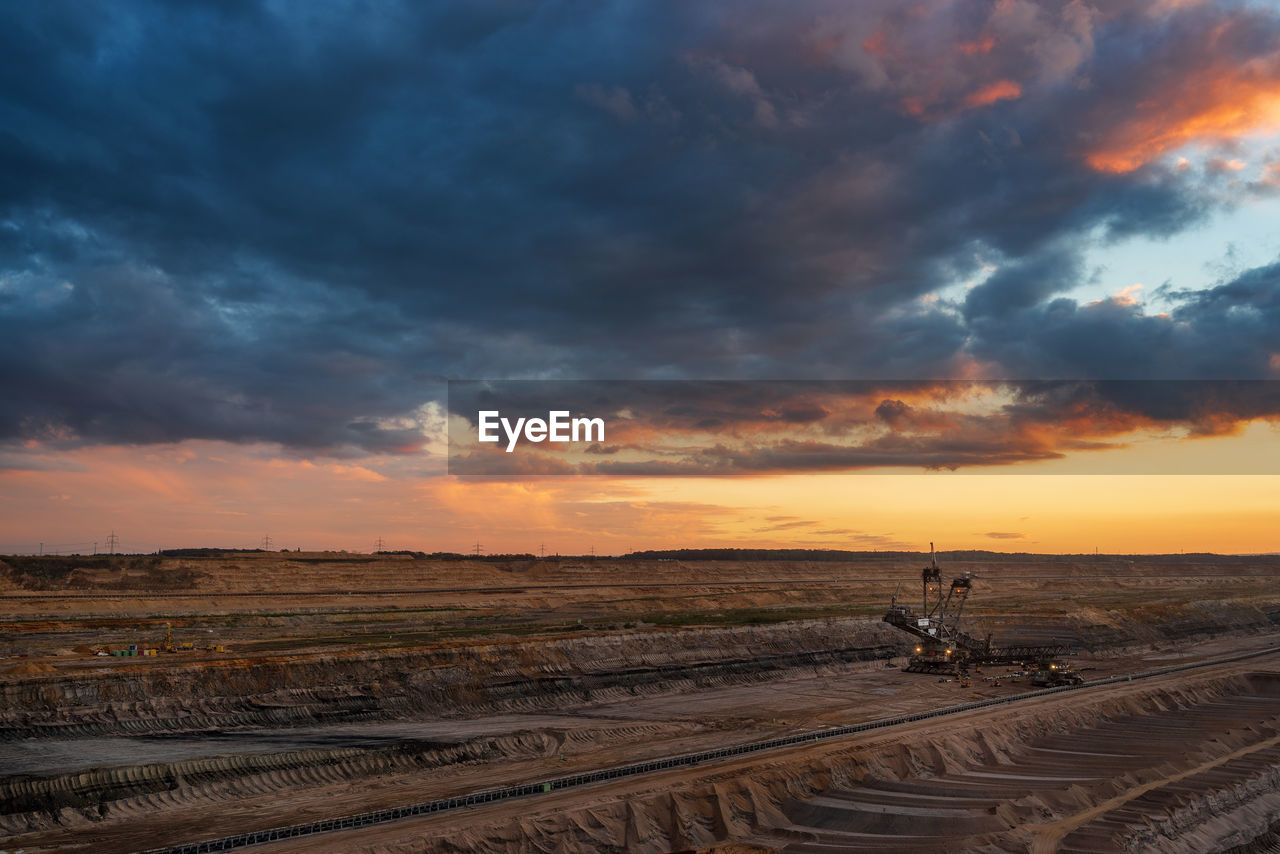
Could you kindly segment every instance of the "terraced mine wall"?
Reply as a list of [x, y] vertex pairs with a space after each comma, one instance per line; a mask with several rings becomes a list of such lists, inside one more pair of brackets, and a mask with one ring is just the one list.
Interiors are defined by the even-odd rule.
[[[1125, 686], [1121, 696], [1074, 690], [1049, 704], [1010, 706], [970, 727], [929, 722], [911, 731], [889, 729], [842, 748], [837, 740], [807, 755], [757, 763], [752, 769], [694, 772], [682, 783], [658, 780], [635, 796], [592, 796], [588, 788], [570, 811], [529, 809], [526, 818], [482, 825], [460, 816], [466, 827], [423, 832], [401, 825], [387, 825], [396, 842], [332, 842], [338, 849], [370, 852], [552, 850], [665, 852], [733, 841], [798, 854], [830, 850], [893, 852], [1043, 850], [1086, 852], [1225, 851], [1270, 838], [1280, 780], [1280, 673], [1255, 672], [1155, 687]], [[449, 745], [422, 743], [381, 750], [307, 750], [112, 768], [42, 779], [5, 781], [0, 790], [0, 832], [18, 833], [93, 821], [86, 808], [116, 819], [240, 796], [390, 773], [412, 773], [485, 758], [546, 755], [560, 746], [545, 733], [528, 732]]]
[[259, 788], [266, 793], [284, 785], [315, 785], [382, 774], [416, 772], [461, 763], [551, 755], [563, 745], [545, 732], [526, 732], [474, 738], [458, 743], [413, 742], [380, 749], [347, 747], [194, 758], [190, 760], [110, 767], [48, 777], [0, 779], [0, 831], [15, 832], [48, 825], [59, 816], [71, 816], [70, 811], [93, 807], [106, 816], [111, 804], [128, 800], [141, 803], [154, 794], [170, 798], [174, 792], [200, 790], [205, 795], [231, 781], [241, 792]]
[[1159, 644], [1232, 634], [1267, 631], [1280, 626], [1280, 602], [1269, 597], [1263, 601], [1244, 601], [1208, 598], [1183, 604], [1149, 604], [1117, 609], [1105, 609], [1086, 605], [1073, 608], [1066, 615], [1034, 616], [1019, 614], [974, 617], [971, 632], [978, 635], [993, 633], [997, 643], [1012, 638], [1028, 643], [1066, 642], [1082, 650], [1101, 652], [1112, 648], [1143, 643]]
[[[907, 653], [910, 638], [874, 618], [804, 620], [754, 627], [659, 629], [474, 642], [394, 652], [352, 652], [172, 663], [172, 659], [136, 664], [115, 663], [92, 673], [40, 674], [0, 681], [0, 738], [194, 731], [258, 725], [279, 726], [402, 717], [464, 717], [506, 711], [539, 711], [639, 694], [662, 693], [769, 680], [800, 672], [844, 672], [860, 663]], [[1211, 600], [1179, 606], [1111, 612], [1085, 608], [1072, 615], [1049, 620], [980, 618], [976, 626], [1003, 639], [1066, 642], [1095, 653], [1130, 644], [1174, 642], [1188, 638], [1266, 630], [1280, 624], [1280, 602], [1264, 606]]]
[[665, 692], [775, 678], [797, 670], [834, 669], [903, 652], [902, 634], [875, 620], [820, 620], [761, 627], [674, 631], [668, 630], [461, 645], [394, 653], [359, 653], [291, 658], [224, 660], [184, 666], [159, 663], [117, 666], [109, 671], [75, 676], [41, 675], [0, 683], [0, 737], [154, 732], [406, 716], [462, 716], [499, 711], [534, 711], [645, 692]]
[[1138, 691], [1122, 697], [999, 715], [977, 727], [943, 727], [827, 751], [806, 758], [772, 762], [745, 772], [708, 773], [681, 786], [665, 785], [637, 795], [601, 797], [579, 808], [537, 813], [515, 820], [415, 832], [405, 827], [394, 840], [363, 842], [354, 849], [369, 854], [427, 851], [455, 854], [520, 850], [623, 852], [650, 854], [736, 844], [735, 850], [808, 854], [833, 850], [879, 852], [1093, 852], [1243, 852], [1269, 850], [1280, 793], [1280, 674], [1260, 673]]

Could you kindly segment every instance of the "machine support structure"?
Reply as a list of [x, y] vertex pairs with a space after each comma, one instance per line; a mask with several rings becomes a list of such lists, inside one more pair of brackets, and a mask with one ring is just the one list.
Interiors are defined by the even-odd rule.
[[961, 630], [961, 618], [976, 575], [967, 571], [953, 579], [944, 594], [936, 553], [930, 543], [930, 563], [922, 569], [922, 607], [919, 613], [894, 598], [882, 620], [914, 636], [918, 643], [905, 671], [964, 675], [968, 668], [986, 665], [1007, 665], [1034, 668], [1038, 663], [1072, 653], [1067, 644], [994, 646], [990, 635], [980, 638]]

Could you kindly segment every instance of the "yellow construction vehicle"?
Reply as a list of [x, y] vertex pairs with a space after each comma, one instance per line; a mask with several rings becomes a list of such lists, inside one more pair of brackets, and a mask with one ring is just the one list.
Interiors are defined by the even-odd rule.
[[168, 653], [172, 653], [189, 652], [194, 651], [194, 643], [190, 641], [184, 641], [175, 645], [172, 635], [171, 624], [168, 622], [164, 623], [166, 630], [164, 642], [161, 651]]

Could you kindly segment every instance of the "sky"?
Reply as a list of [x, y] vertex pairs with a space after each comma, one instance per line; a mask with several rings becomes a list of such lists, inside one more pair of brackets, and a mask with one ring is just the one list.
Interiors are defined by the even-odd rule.
[[[92, 551], [114, 531], [126, 551], [205, 546], [371, 549], [575, 553], [682, 547], [961, 548], [1065, 552], [1280, 552], [1280, 8], [1246, 0], [739, 2], [183, 2], [54, 2], [0, 11], [0, 417], [0, 552]], [[662, 474], [615, 465], [479, 474], [449, 473], [448, 380], [728, 381], [736, 396], [700, 395], [678, 414], [660, 402], [623, 426], [632, 452], [669, 465]], [[858, 382], [845, 393], [812, 382]]]

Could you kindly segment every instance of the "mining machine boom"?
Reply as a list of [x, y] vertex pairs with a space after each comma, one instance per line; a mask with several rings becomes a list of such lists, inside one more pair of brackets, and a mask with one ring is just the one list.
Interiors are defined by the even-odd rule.
[[1065, 644], [993, 647], [990, 635], [980, 638], [963, 631], [960, 626], [961, 617], [975, 577], [971, 572], [966, 572], [952, 580], [944, 596], [940, 568], [931, 542], [930, 564], [922, 569], [922, 607], [918, 613], [906, 604], [900, 604], [895, 595], [884, 617], [884, 621], [914, 636], [918, 642], [905, 670], [910, 672], [963, 674], [970, 666], [993, 665], [1028, 665], [1071, 653]]

